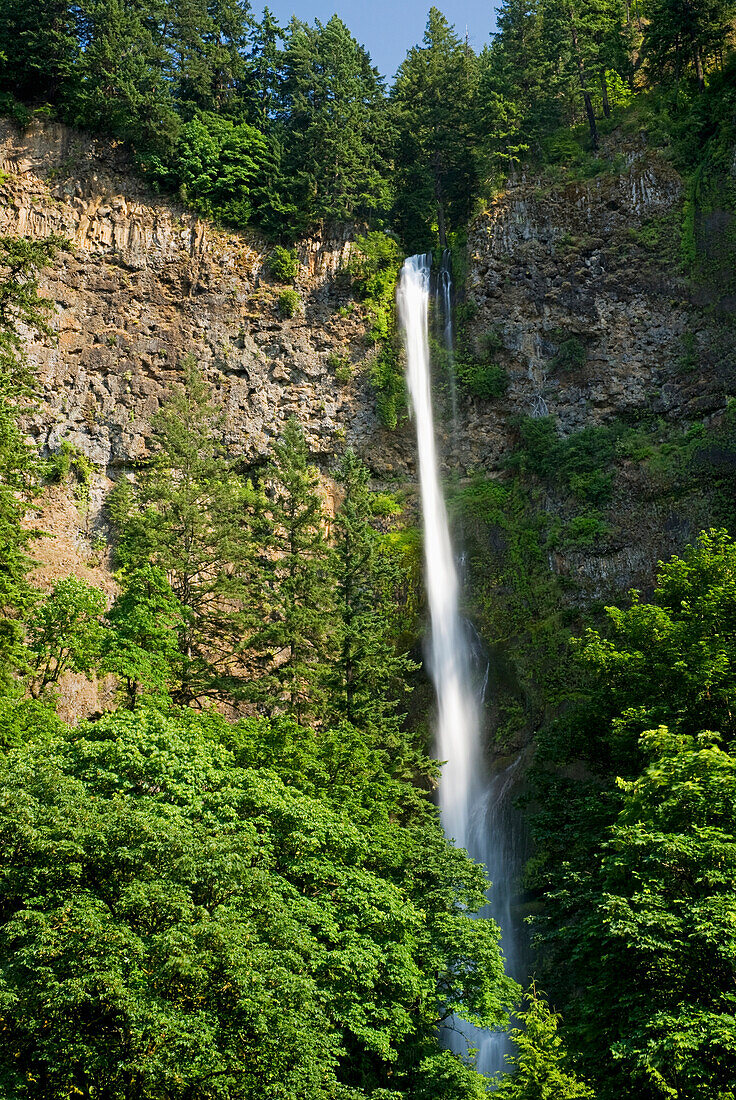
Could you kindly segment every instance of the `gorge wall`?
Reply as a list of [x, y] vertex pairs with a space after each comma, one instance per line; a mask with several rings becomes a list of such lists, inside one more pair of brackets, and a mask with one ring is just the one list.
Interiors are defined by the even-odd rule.
[[[295, 413], [304, 425], [310, 445], [325, 472], [345, 443], [353, 445], [381, 484], [415, 484], [414, 434], [405, 422], [393, 433], [380, 425], [368, 372], [374, 354], [366, 312], [353, 298], [345, 265], [351, 248], [347, 231], [300, 243], [297, 285], [301, 306], [293, 319], [280, 316], [279, 287], [267, 274], [267, 245], [250, 235], [221, 231], [171, 201], [151, 194], [128, 170], [122, 150], [55, 125], [37, 122], [22, 133], [8, 122], [0, 124], [0, 233], [40, 237], [59, 232], [72, 243], [43, 277], [43, 289], [54, 302], [57, 343], [32, 344], [29, 354], [38, 371], [43, 401], [28, 428], [49, 453], [68, 441], [89, 457], [95, 468], [89, 507], [83, 516], [62, 490], [52, 490], [40, 509], [56, 535], [38, 548], [44, 582], [73, 569], [110, 586], [107, 555], [93, 550], [105, 494], [117, 476], [147, 454], [150, 419], [179, 375], [183, 356], [195, 355], [225, 411], [224, 431], [229, 448], [250, 463], [261, 462], [288, 415]], [[683, 274], [678, 248], [684, 186], [674, 169], [637, 138], [618, 142], [613, 170], [586, 181], [516, 179], [473, 224], [469, 236], [466, 339], [479, 347], [489, 332], [495, 333], [498, 363], [509, 373], [508, 393], [490, 402], [461, 391], [455, 460], [463, 477], [497, 476], [515, 442], [519, 417], [552, 414], [566, 435], [589, 425], [653, 420], [665, 427], [718, 423], [736, 386], [735, 337], [723, 286], [695, 282]], [[550, 572], [575, 580], [576, 600], [591, 601], [650, 584], [657, 560], [684, 545], [706, 516], [656, 493], [638, 463], [624, 458], [619, 464], [610, 508], [617, 522], [591, 545], [549, 551]], [[582, 352], [572, 361], [559, 353], [571, 343]], [[551, 490], [544, 507], [565, 509]]]

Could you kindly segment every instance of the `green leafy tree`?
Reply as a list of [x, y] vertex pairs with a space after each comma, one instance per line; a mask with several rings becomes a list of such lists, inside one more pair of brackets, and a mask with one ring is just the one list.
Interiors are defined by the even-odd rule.
[[[732, 1042], [732, 945], [718, 920], [730, 921], [731, 845], [717, 830], [729, 833], [732, 757], [701, 732], [718, 727], [727, 750], [733, 742], [733, 684], [736, 547], [725, 531], [703, 532], [695, 546], [661, 566], [652, 603], [635, 598], [627, 609], [608, 609], [609, 629], [589, 632], [580, 642], [582, 702], [541, 736], [532, 796], [541, 808], [533, 815], [536, 849], [529, 880], [544, 891], [545, 911], [536, 921], [538, 960], [557, 1002], [563, 1004], [568, 1042], [602, 1099], [725, 1096], [734, 1088], [733, 1062], [721, 1052]], [[571, 757], [584, 761], [585, 777], [573, 780], [564, 769]]]
[[135, 483], [121, 482], [111, 501], [111, 514], [120, 533], [119, 562], [126, 572], [151, 564], [163, 572], [173, 595], [182, 608], [183, 622], [178, 632], [180, 659], [175, 665], [177, 680], [172, 695], [182, 703], [209, 696], [228, 695], [238, 690], [243, 674], [241, 658], [253, 625], [249, 602], [255, 582], [255, 551], [250, 529], [250, 517], [257, 506], [256, 494], [235, 474], [232, 463], [226, 456], [217, 431], [219, 412], [210, 400], [210, 389], [191, 358], [183, 364], [183, 383], [152, 420], [154, 452], [150, 462], [139, 474]]
[[101, 670], [112, 672], [124, 681], [129, 709], [134, 709], [140, 696], [149, 693], [165, 693], [176, 683], [180, 656], [179, 634], [186, 622], [182, 606], [174, 596], [163, 571], [154, 565], [143, 565], [124, 576], [124, 591], [116, 598], [106, 618], [111, 629], [104, 642]]
[[477, 58], [467, 44], [462, 42], [441, 12], [435, 7], [430, 9], [422, 46], [412, 48], [398, 71], [391, 96], [396, 120], [395, 164], [399, 179], [397, 215], [402, 237], [409, 251], [427, 249], [434, 241], [435, 226], [440, 246], [446, 247], [448, 230], [464, 226], [468, 219], [477, 181], [472, 108], [476, 93], [478, 73]]
[[259, 198], [267, 156], [267, 144], [262, 134], [247, 122], [235, 122], [214, 114], [200, 114], [184, 125], [179, 134], [173, 156], [166, 165], [149, 160], [148, 165], [159, 177], [177, 187], [181, 196], [200, 213], [240, 226], [247, 225]]
[[27, 442], [17, 425], [17, 410], [4, 395], [0, 395], [0, 692], [8, 690], [12, 685], [14, 673], [25, 666], [23, 621], [29, 613], [35, 599], [35, 591], [29, 579], [29, 573], [32, 563], [28, 550], [34, 532], [23, 526], [23, 519], [40, 471], [37, 453]]
[[290, 417], [274, 450], [274, 459], [266, 474], [272, 497], [268, 506], [269, 528], [265, 541], [263, 566], [265, 575], [261, 604], [264, 627], [255, 637], [255, 645], [260, 651], [264, 674], [254, 690], [262, 702], [285, 706], [300, 719], [322, 713], [325, 703], [325, 687], [328, 663], [334, 648], [334, 598], [322, 505], [318, 490], [319, 478], [317, 469], [311, 464], [304, 432], [296, 418]]
[[551, 1011], [542, 994], [533, 986], [524, 995], [521, 1008], [515, 1014], [521, 1025], [512, 1029], [511, 1034], [516, 1050], [510, 1060], [512, 1069], [502, 1079], [493, 1094], [501, 1100], [594, 1100], [594, 1091], [570, 1070], [567, 1052], [558, 1030], [559, 1016]]
[[437, 1046], [437, 1015], [450, 1000], [490, 1023], [499, 1022], [516, 988], [503, 977], [496, 926], [467, 914], [484, 903], [483, 873], [444, 841], [435, 810], [410, 785], [393, 782], [371, 752], [346, 753], [337, 785], [329, 780], [331, 754], [341, 737], [321, 740], [284, 719], [275, 726], [251, 719], [232, 727], [215, 713], [164, 717], [148, 706], [21, 746], [0, 763], [0, 999], [4, 1041], [0, 1055], [0, 1080], [6, 1094], [25, 1100], [61, 1100], [77, 1092], [122, 1098], [317, 1100], [387, 1095], [461, 1100], [484, 1093], [482, 1079]]
[[736, 760], [720, 748], [716, 734], [678, 735], [663, 727], [644, 734], [640, 745], [648, 766], [639, 778], [620, 784], [623, 792], [622, 808], [603, 851], [598, 905], [586, 922], [586, 952], [596, 960], [583, 1018], [589, 1043], [605, 1048], [616, 1075], [603, 1095], [612, 1095], [618, 1079], [625, 1094], [644, 1098], [669, 1096], [690, 1100], [704, 1096], [727, 1097], [736, 1089], [736, 1008], [733, 995], [736, 970]]
[[29, 687], [33, 698], [40, 698], [50, 686], [56, 686], [65, 673], [82, 673], [90, 677], [98, 667], [104, 643], [105, 631], [102, 621], [106, 600], [103, 592], [71, 574], [56, 583], [50, 594], [37, 602], [28, 623], [28, 647], [31, 672]]

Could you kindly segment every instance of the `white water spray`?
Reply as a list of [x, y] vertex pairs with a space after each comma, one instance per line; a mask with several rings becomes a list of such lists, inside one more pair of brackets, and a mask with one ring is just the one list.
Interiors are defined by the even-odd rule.
[[[398, 290], [399, 315], [405, 336], [407, 359], [407, 382], [416, 425], [424, 533], [426, 581], [431, 623], [429, 669], [435, 686], [438, 707], [437, 754], [444, 763], [439, 791], [442, 822], [447, 836], [466, 849], [474, 860], [484, 863], [495, 884], [491, 913], [504, 928], [504, 946], [512, 974], [522, 975], [519, 949], [513, 934], [511, 909], [512, 869], [520, 861], [508, 842], [512, 832], [508, 818], [516, 764], [492, 778], [486, 774], [483, 757], [480, 715], [489, 673], [488, 660], [478, 662], [479, 641], [460, 614], [460, 585], [440, 481], [432, 405], [428, 315], [430, 284], [430, 256], [414, 256], [405, 261]], [[476, 1067], [490, 1076], [503, 1070], [510, 1041], [505, 1033], [483, 1031], [454, 1019], [447, 1037], [453, 1050], [463, 1054], [470, 1045], [477, 1050]], [[444, 264], [440, 285], [446, 341], [451, 351], [451, 292], [449, 270]]]

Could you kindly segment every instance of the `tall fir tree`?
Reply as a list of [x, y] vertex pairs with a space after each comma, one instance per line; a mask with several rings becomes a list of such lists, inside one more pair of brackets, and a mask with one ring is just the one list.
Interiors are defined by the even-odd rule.
[[358, 727], [374, 729], [395, 747], [401, 717], [398, 712], [401, 698], [407, 689], [407, 674], [416, 667], [405, 655], [398, 652], [393, 638], [396, 577], [389, 558], [382, 552], [380, 536], [370, 523], [369, 470], [348, 448], [337, 471], [337, 479], [345, 494], [332, 526], [334, 544], [333, 563], [336, 586], [336, 616], [339, 624], [337, 654], [332, 663], [330, 678], [329, 713]]
[[254, 686], [254, 696], [266, 711], [290, 710], [301, 722], [319, 717], [325, 712], [328, 665], [335, 645], [334, 599], [323, 508], [318, 490], [319, 482], [318, 471], [310, 461], [304, 432], [296, 418], [290, 417], [274, 450], [274, 459], [266, 473], [270, 501], [268, 507], [269, 529], [263, 541], [262, 563], [264, 578], [260, 609], [263, 626], [253, 639], [260, 658], [262, 674]]
[[251, 515], [257, 508], [257, 494], [237, 476], [218, 439], [218, 411], [211, 401], [210, 389], [191, 358], [184, 363], [183, 383], [152, 420], [154, 455], [133, 484], [121, 482], [111, 500], [111, 513], [120, 535], [118, 554], [124, 578], [150, 563], [162, 571], [180, 607], [183, 621], [178, 630], [179, 652], [172, 694], [177, 701], [188, 703], [198, 699], [237, 695], [243, 686], [242, 656], [253, 628], [251, 606], [257, 557], [251, 534]]
[[389, 132], [384, 103], [384, 86], [365, 49], [359, 45], [337, 15], [325, 23], [311, 26], [293, 19], [288, 29], [283, 60], [280, 119], [284, 134], [284, 171], [295, 190], [302, 228], [319, 221], [361, 221], [372, 225], [380, 222], [388, 210], [390, 194], [387, 177], [386, 157], [389, 147]]
[[441, 12], [433, 6], [430, 10], [422, 46], [411, 49], [398, 71], [392, 94], [392, 103], [397, 132], [395, 159], [399, 183], [397, 214], [403, 237], [409, 250], [425, 248], [431, 244], [434, 230], [442, 248], [447, 244], [447, 231], [467, 222], [476, 186], [475, 144], [472, 138], [472, 109], [476, 92], [478, 72], [477, 58], [466, 42], [462, 42]]

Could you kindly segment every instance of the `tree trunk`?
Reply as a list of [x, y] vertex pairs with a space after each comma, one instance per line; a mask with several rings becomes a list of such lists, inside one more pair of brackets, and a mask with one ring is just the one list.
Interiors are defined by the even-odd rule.
[[699, 91], [704, 92], [705, 88], [704, 72], [703, 68], [702, 59], [699, 47], [695, 46], [695, 63], [696, 73], [698, 81]]
[[445, 217], [441, 182], [438, 171], [435, 171], [435, 197], [437, 209], [439, 243], [440, 249], [445, 249], [447, 245], [446, 222]]
[[589, 126], [593, 152], [598, 151], [598, 135], [594, 111], [590, 94], [588, 90], [585, 69], [580, 51], [577, 32], [572, 14], [570, 17], [570, 27], [580, 86], [583, 95], [587, 119]]

